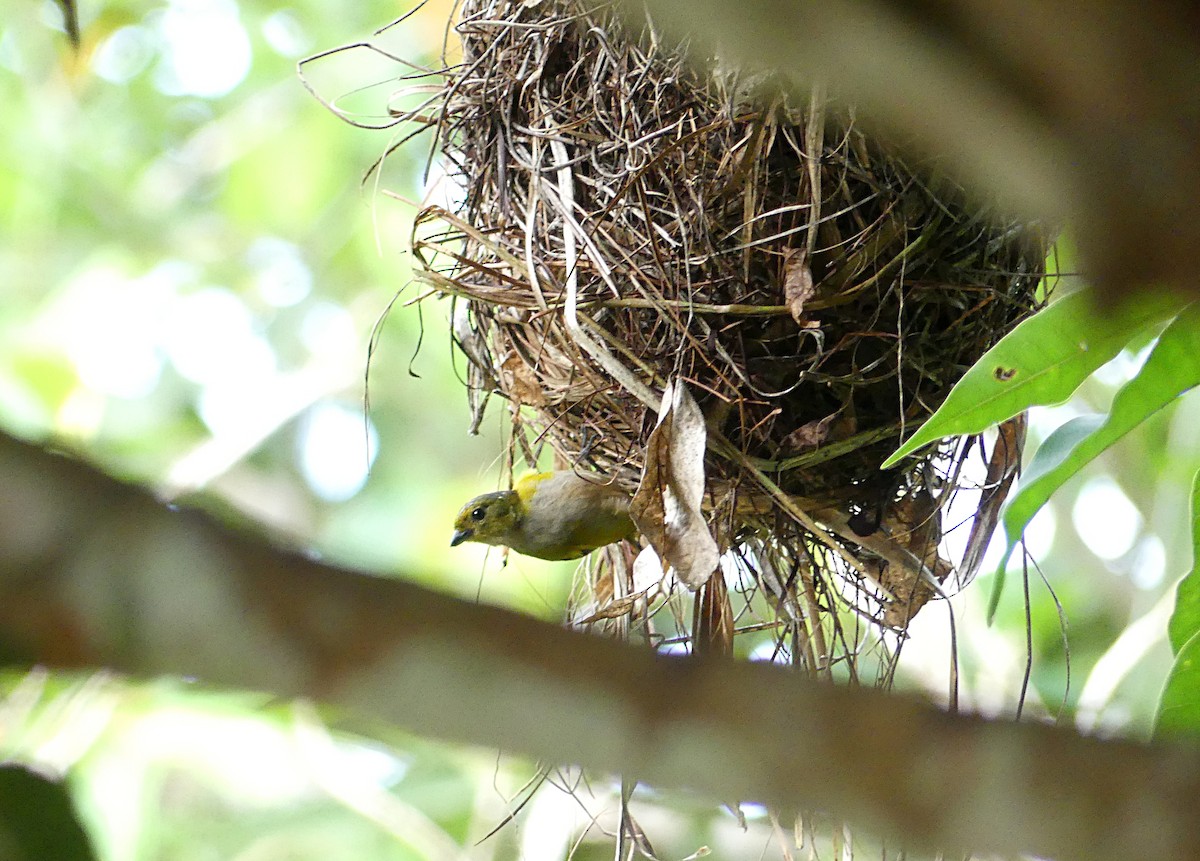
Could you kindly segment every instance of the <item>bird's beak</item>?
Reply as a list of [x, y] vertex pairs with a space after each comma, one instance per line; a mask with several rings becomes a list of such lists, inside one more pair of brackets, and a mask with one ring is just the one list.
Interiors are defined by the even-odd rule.
[[450, 544], [450, 546], [454, 547], [470, 539], [473, 534], [473, 530], [469, 529], [459, 529], [454, 532]]

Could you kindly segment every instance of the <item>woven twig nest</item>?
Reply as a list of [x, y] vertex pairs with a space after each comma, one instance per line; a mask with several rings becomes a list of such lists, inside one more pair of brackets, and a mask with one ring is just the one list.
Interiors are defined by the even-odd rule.
[[[796, 658], [826, 664], [837, 651], [821, 634], [846, 608], [895, 628], [904, 625], [953, 567], [939, 556], [939, 505], [954, 488], [957, 448], [942, 446], [885, 473], [879, 463], [939, 404], [962, 373], [1005, 332], [1035, 309], [1047, 245], [1042, 230], [998, 217], [929, 164], [913, 164], [860, 128], [852, 112], [827, 106], [818, 89], [802, 95], [772, 79], [743, 80], [719, 66], [684, 59], [684, 46], [665, 43], [649, 24], [632, 25], [607, 5], [578, 0], [465, 0], [458, 25], [463, 61], [447, 70], [433, 125], [450, 175], [462, 188], [456, 206], [425, 206], [413, 232], [418, 278], [457, 301], [456, 337], [469, 360], [469, 380], [477, 410], [493, 392], [512, 404], [514, 450], [532, 462], [539, 445], [549, 443], [565, 465], [602, 472], [632, 489], [638, 481], [661, 393], [669, 380], [680, 379], [696, 398], [708, 429], [706, 516], [719, 546], [744, 574], [739, 590], [758, 589], [783, 625], [798, 625], [803, 639], [786, 643]], [[620, 554], [608, 555], [624, 577]]]

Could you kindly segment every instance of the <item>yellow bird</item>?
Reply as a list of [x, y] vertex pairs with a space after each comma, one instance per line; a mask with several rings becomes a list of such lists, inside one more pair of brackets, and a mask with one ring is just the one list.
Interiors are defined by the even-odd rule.
[[484, 494], [473, 499], [464, 506], [457, 516], [451, 546], [471, 541], [508, 547], [524, 555], [550, 560], [565, 560], [579, 558], [600, 547], [625, 539], [634, 539], [637, 533], [629, 514], [630, 497], [616, 486], [585, 478], [570, 470], [530, 474], [519, 479], [512, 490]]

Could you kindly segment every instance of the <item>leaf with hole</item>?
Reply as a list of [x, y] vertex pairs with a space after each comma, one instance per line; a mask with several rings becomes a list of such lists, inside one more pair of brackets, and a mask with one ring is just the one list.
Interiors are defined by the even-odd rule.
[[994, 613], [1004, 581], [1004, 570], [1017, 542], [1034, 515], [1063, 484], [1123, 436], [1184, 393], [1200, 384], [1200, 304], [1188, 305], [1161, 333], [1142, 369], [1117, 392], [1107, 417], [1090, 416], [1071, 420], [1052, 433], [1038, 450], [1022, 478], [1017, 494], [1010, 501], [1003, 516], [1007, 547], [999, 568], [989, 605], [989, 620]]
[[941, 406], [881, 467], [886, 469], [921, 448], [946, 437], [975, 434], [1012, 417], [1032, 406], [1053, 404], [1065, 401], [1090, 374], [1118, 354], [1136, 335], [1179, 309], [1177, 299], [1148, 297], [1120, 313], [1101, 313], [1093, 307], [1092, 296], [1076, 293], [1060, 299], [1016, 327], [981, 358], [957, 383]]

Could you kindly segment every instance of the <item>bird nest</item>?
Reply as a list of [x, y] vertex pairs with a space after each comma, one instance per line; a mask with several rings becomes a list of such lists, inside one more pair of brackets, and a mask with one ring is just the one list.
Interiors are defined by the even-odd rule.
[[[691, 624], [676, 605], [676, 638], [729, 649], [734, 633], [764, 629], [791, 658], [817, 668], [854, 651], [843, 631], [851, 616], [899, 629], [944, 586], [955, 567], [940, 552], [944, 503], [962, 484], [962, 464], [971, 440], [944, 444], [881, 472], [880, 463], [944, 398], [966, 369], [1037, 305], [1048, 240], [1038, 227], [1012, 221], [968, 194], [931, 162], [909, 161], [891, 142], [864, 131], [852, 110], [832, 107], [819, 88], [804, 90], [767, 76], [746, 78], [663, 38], [648, 22], [623, 18], [608, 4], [581, 0], [464, 0], [456, 27], [462, 61], [439, 71], [437, 97], [409, 115], [436, 131], [441, 161], [455, 188], [453, 204], [423, 206], [412, 238], [418, 279], [455, 302], [455, 339], [466, 355], [476, 427], [488, 397], [496, 393], [511, 405], [512, 454], [532, 466], [548, 443], [561, 467], [600, 472], [631, 489], [638, 483], [665, 386], [676, 379], [695, 397], [707, 431], [704, 516], [721, 552], [726, 576], [707, 586]], [[628, 556], [610, 549], [591, 571], [576, 619], [593, 622], [653, 611], [631, 576]], [[1002, 432], [993, 456], [989, 506], [1012, 472], [1021, 429], [1016, 423]]]

